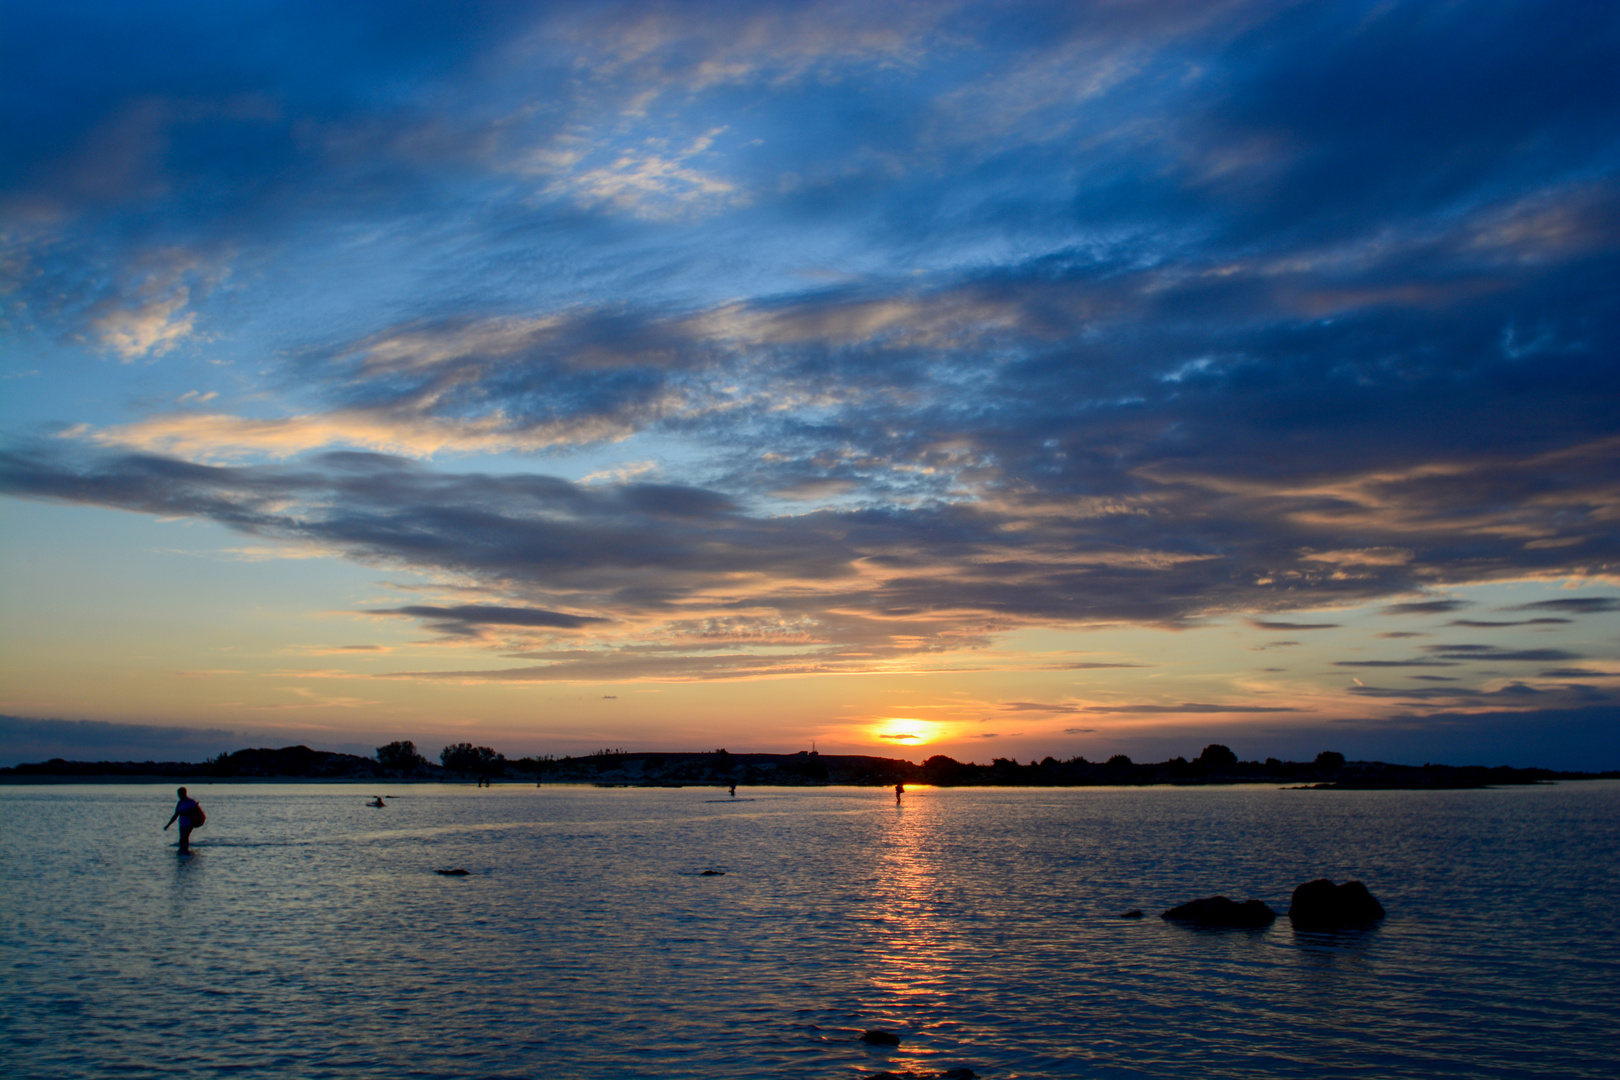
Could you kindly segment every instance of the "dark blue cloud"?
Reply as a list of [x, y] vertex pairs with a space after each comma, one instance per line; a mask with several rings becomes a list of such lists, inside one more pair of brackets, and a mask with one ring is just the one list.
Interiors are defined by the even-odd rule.
[[1544, 611], [1551, 610], [1580, 615], [1611, 612], [1620, 610], [1620, 598], [1610, 597], [1567, 597], [1518, 605], [1508, 610]]
[[[386, 455], [330, 454], [287, 465], [212, 467], [151, 455], [77, 454], [57, 448], [0, 454], [0, 487], [6, 494], [213, 520], [245, 533], [335, 547], [363, 560], [450, 571], [533, 590], [532, 603], [561, 596], [575, 613], [608, 616], [666, 608], [742, 573], [760, 574], [755, 604], [775, 605], [783, 614], [854, 608], [887, 618], [927, 618], [930, 612], [969, 611], [993, 621], [1177, 623], [1211, 613], [1363, 601], [1438, 583], [1561, 565], [1568, 547], [1526, 548], [1516, 536], [1481, 537], [1469, 525], [1484, 508], [1461, 499], [1448, 519], [1425, 500], [1423, 528], [1397, 521], [1397, 536], [1383, 536], [1374, 520], [1357, 526], [1369, 553], [1331, 551], [1345, 540], [1334, 519], [1335, 500], [1260, 490], [1248, 499], [1207, 483], [1135, 481], [1154, 512], [1053, 514], [1050, 493], [1005, 494], [996, 506], [946, 501], [908, 508], [877, 506], [785, 516], [759, 513], [723, 493], [672, 484], [579, 485], [537, 474], [448, 473]], [[1446, 646], [1427, 661], [1343, 661], [1347, 665], [1440, 665], [1460, 657], [1509, 658], [1489, 646]], [[1448, 612], [1456, 601], [1420, 601], [1387, 608], [1399, 614]], [[1386, 558], [1378, 541], [1397, 538], [1411, 546], [1399, 558]], [[884, 570], [878, 588], [856, 571], [861, 561]]]
[[1203, 729], [1179, 728], [1169, 733], [1149, 732], [1129, 737], [1110, 731], [1108, 744], [1143, 761], [1183, 754], [1205, 742], [1223, 739], [1245, 760], [1273, 755], [1289, 760], [1308, 760], [1324, 749], [1338, 750], [1352, 760], [1375, 760], [1414, 765], [1427, 762], [1545, 768], [1585, 771], [1620, 760], [1620, 708], [1610, 703], [1480, 712], [1448, 709], [1393, 713], [1374, 720], [1348, 716], [1337, 722], [1310, 723], [1290, 718], [1286, 725], [1257, 724], [1239, 732], [1213, 725]]
[[1615, 167], [1617, 142], [1593, 128], [1595, 118], [1614, 115], [1620, 83], [1612, 58], [1620, 38], [1611, 6], [1576, 2], [1552, 9], [1532, 4], [1296, 5], [1256, 28], [1228, 52], [1223, 69], [1230, 87], [1197, 122], [1197, 133], [1233, 148], [1251, 140], [1279, 148], [1287, 157], [1261, 161], [1208, 183], [1247, 211], [1240, 219], [1246, 239], [1273, 243], [1280, 229], [1293, 237], [1315, 239], [1364, 235], [1368, 219], [1405, 220], [1493, 192], [1536, 189], [1551, 176]]
[[1443, 658], [1457, 660], [1555, 662], [1584, 659], [1580, 654], [1558, 649], [1513, 649], [1479, 644], [1423, 645], [1424, 650]]
[[370, 609], [364, 614], [399, 615], [424, 620], [437, 632], [458, 636], [478, 636], [486, 627], [509, 627], [563, 629], [579, 629], [605, 620], [595, 617], [574, 615], [541, 609], [490, 605], [460, 605], [447, 607], [430, 605], [409, 605], [398, 608]]
[[84, 761], [199, 761], [240, 748], [244, 736], [240, 732], [218, 729], [203, 729], [156, 725], [118, 724], [99, 721], [72, 721], [0, 716], [0, 767], [59, 758]]
[[1470, 606], [1469, 602], [1454, 600], [1437, 600], [1433, 601], [1423, 601], [1405, 602], [1388, 605], [1382, 609], [1381, 614], [1388, 615], [1425, 615], [1446, 613]]
[[[252, 745], [289, 745], [311, 742], [311, 733], [307, 730], [248, 731], [82, 720], [44, 719], [0, 715], [0, 767], [60, 758], [72, 761], [199, 762]], [[320, 739], [320, 748], [370, 756], [375, 748], [338, 736], [338, 741], [328, 738]]]

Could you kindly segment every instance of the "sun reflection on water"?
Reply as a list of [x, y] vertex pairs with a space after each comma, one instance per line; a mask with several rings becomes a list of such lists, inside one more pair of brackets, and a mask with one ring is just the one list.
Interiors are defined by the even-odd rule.
[[874, 1023], [890, 1024], [905, 1037], [901, 1048], [888, 1059], [891, 1071], [944, 1067], [941, 1054], [956, 1054], [959, 1041], [948, 1033], [959, 1026], [960, 1000], [966, 992], [961, 963], [964, 944], [946, 913], [957, 911], [949, 872], [935, 830], [941, 805], [929, 797], [933, 788], [909, 785], [902, 801], [893, 809], [893, 819], [885, 833], [879, 881], [866, 916], [874, 931], [870, 944], [869, 1007]]

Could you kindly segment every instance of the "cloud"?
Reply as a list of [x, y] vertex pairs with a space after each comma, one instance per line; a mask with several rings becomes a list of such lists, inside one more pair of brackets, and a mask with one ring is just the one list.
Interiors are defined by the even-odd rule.
[[1406, 615], [1422, 615], [1443, 614], [1470, 606], [1469, 602], [1454, 600], [1438, 600], [1434, 601], [1405, 602], [1386, 606], [1380, 614], [1395, 616]]
[[1608, 597], [1580, 597], [1578, 598], [1562, 598], [1519, 605], [1507, 610], [1524, 611], [1559, 611], [1577, 615], [1592, 614], [1620, 611], [1620, 598]]
[[445, 635], [477, 637], [488, 627], [545, 628], [573, 630], [608, 621], [600, 617], [575, 615], [540, 609], [489, 605], [460, 605], [449, 607], [426, 605], [410, 605], [397, 608], [369, 609], [362, 613], [372, 615], [398, 615], [425, 620], [432, 629]]
[[126, 361], [148, 356], [162, 356], [192, 334], [196, 313], [183, 311], [189, 299], [189, 291], [182, 286], [168, 296], [149, 300], [137, 308], [112, 311], [96, 319], [92, 324], [104, 345], [116, 352]]
[[719, 210], [744, 198], [734, 183], [702, 171], [695, 163], [701, 160], [724, 129], [718, 128], [700, 135], [685, 146], [671, 146], [666, 139], [649, 138], [631, 146], [583, 147], [574, 142], [562, 142], [532, 158], [532, 171], [552, 178], [546, 189], [548, 194], [569, 196], [588, 208], [603, 206], [639, 217], [656, 220], [681, 217]]
[[1295, 631], [1329, 629], [1338, 628], [1341, 624], [1334, 623], [1303, 623], [1269, 620], [1249, 619], [1249, 624], [1260, 629], [1279, 631]]
[[1552, 662], [1582, 659], [1580, 654], [1558, 649], [1515, 649], [1479, 644], [1459, 644], [1455, 645], [1437, 645], [1421, 646], [1424, 650], [1450, 660], [1526, 661], [1533, 662]]
[[1411, 549], [1385, 547], [1383, 548], [1353, 549], [1334, 551], [1304, 553], [1302, 560], [1329, 563], [1344, 566], [1372, 566], [1403, 565], [1411, 561], [1415, 554]]
[[102, 721], [41, 719], [0, 715], [0, 746], [5, 747], [0, 765], [8, 766], [57, 758], [92, 761], [198, 761], [240, 748], [241, 733], [223, 729], [112, 723]]
[[1515, 681], [1487, 690], [1456, 686], [1448, 687], [1398, 688], [1355, 686], [1347, 692], [1359, 698], [1398, 700], [1421, 709], [1463, 709], [1484, 710], [1508, 708], [1532, 710], [1586, 707], [1611, 700], [1610, 695], [1589, 686], [1570, 684], [1554, 687], [1538, 687]]
[[349, 731], [305, 726], [235, 730], [216, 728], [195, 728], [172, 725], [0, 716], [0, 767], [59, 758], [78, 761], [201, 762], [218, 755], [253, 746], [311, 745], [318, 749], [370, 756], [375, 748]]
[[1306, 708], [1236, 704], [1183, 703], [1178, 705], [1164, 705], [1150, 704], [1106, 706], [1092, 705], [1083, 707], [1085, 712], [1119, 714], [1207, 714], [1230, 713], [1248, 714], [1255, 713], [1292, 713], [1313, 711]]
[[113, 426], [94, 433], [93, 440], [101, 445], [129, 447], [150, 452], [177, 454], [195, 460], [226, 461], [252, 457], [286, 458], [333, 445], [425, 457], [450, 449], [457, 452], [523, 450], [602, 441], [630, 434], [631, 427], [605, 418], [514, 426], [496, 418], [462, 422], [380, 410], [336, 410], [328, 413], [274, 418], [258, 418], [189, 412], [154, 416], [138, 422]]
[[[977, 501], [824, 510], [781, 516], [751, 512], [744, 494], [704, 487], [642, 482], [577, 484], [538, 474], [451, 473], [385, 455], [344, 452], [275, 465], [203, 465], [155, 455], [90, 453], [27, 446], [0, 454], [0, 489], [8, 494], [210, 520], [257, 539], [341, 552], [363, 562], [464, 576], [543, 611], [588, 611], [647, 641], [674, 640], [691, 621], [763, 615], [810, 628], [824, 651], [720, 664], [714, 657], [690, 661], [693, 672], [848, 670], [865, 649], [870, 670], [900, 656], [974, 648], [1013, 626], [1124, 622], [1160, 624], [1273, 603], [1279, 578], [1324, 598], [1351, 599], [1410, 584], [1408, 566], [1389, 568], [1401, 578], [1346, 579], [1282, 562], [1297, 545], [1275, 534], [1297, 531], [1267, 494], [1250, 503], [1171, 484], [1140, 495], [1157, 525], [1134, 514], [1056, 505], [1048, 494], [989, 490]], [[551, 679], [568, 669], [588, 678], [624, 669], [629, 653], [503, 677]], [[1147, 548], [1166, 520], [1198, 523], [1174, 541], [1182, 550]], [[1478, 536], [1469, 537], [1474, 553], [1460, 576], [1487, 575]], [[646, 654], [635, 662], [647, 673], [672, 671], [679, 665]], [[447, 617], [445, 626], [497, 625]], [[1432, 579], [1443, 564], [1422, 562], [1422, 573]], [[1212, 543], [1225, 549], [1216, 560], [1201, 551]], [[1502, 572], [1522, 573], [1522, 564], [1506, 559]]]

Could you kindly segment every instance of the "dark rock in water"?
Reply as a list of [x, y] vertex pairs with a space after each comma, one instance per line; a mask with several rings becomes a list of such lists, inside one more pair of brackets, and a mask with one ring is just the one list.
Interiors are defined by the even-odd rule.
[[1288, 915], [1296, 929], [1325, 930], [1366, 925], [1386, 917], [1384, 909], [1360, 881], [1349, 881], [1337, 886], [1330, 879], [1318, 879], [1301, 885], [1294, 890]]
[[1141, 909], [1133, 909], [1120, 915], [1120, 918], [1134, 920], [1143, 918], [1144, 914]]
[[1254, 928], [1269, 926], [1276, 918], [1275, 912], [1260, 900], [1250, 899], [1240, 904], [1223, 896], [1216, 896], [1196, 900], [1180, 905], [1162, 913], [1163, 919], [1207, 927]]
[[449, 876], [467, 876], [471, 873], [465, 869], [458, 868], [454, 869], [437, 869], [435, 872], [440, 875]]
[[702, 871], [699, 876], [724, 876], [724, 872], [711, 869], [707, 869]]
[[893, 1033], [876, 1029], [864, 1031], [860, 1038], [865, 1043], [876, 1046], [899, 1046], [901, 1041], [899, 1036]]

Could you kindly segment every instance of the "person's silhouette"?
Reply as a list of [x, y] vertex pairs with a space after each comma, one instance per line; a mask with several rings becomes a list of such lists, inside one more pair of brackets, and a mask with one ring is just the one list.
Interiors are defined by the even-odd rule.
[[187, 789], [183, 786], [176, 789], [179, 799], [174, 813], [164, 827], [164, 832], [178, 820], [179, 824], [179, 834], [178, 853], [189, 854], [189, 837], [195, 826], [196, 812], [200, 810], [199, 804], [188, 797]]

